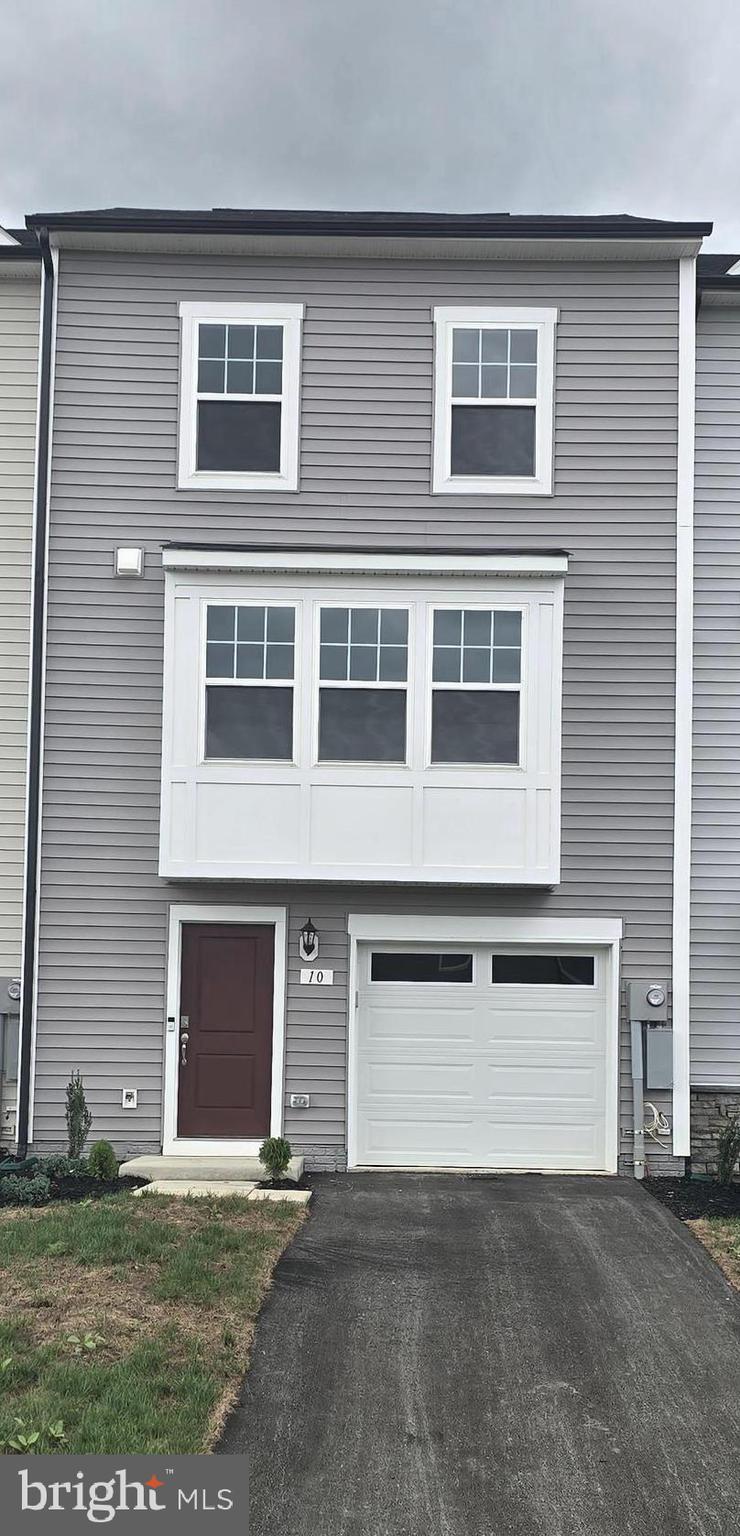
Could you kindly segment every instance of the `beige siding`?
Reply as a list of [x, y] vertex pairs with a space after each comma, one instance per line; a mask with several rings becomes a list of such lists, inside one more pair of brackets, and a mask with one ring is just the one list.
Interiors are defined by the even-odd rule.
[[20, 964], [22, 909], [22, 873], [24, 834], [27, 711], [30, 622], [30, 597], [39, 317], [39, 283], [34, 279], [9, 277], [0, 270], [0, 975], [18, 974]]
[[[673, 770], [677, 333], [676, 264], [529, 265], [326, 261], [282, 262], [66, 252], [62, 254], [54, 441], [39, 1033], [34, 1139], [46, 1143], [61, 1139], [63, 1086], [71, 1067], [83, 1068], [99, 1134], [109, 1133], [120, 1147], [155, 1147], [159, 1142], [167, 905], [172, 900], [290, 901], [293, 930], [310, 912], [323, 934], [322, 958], [337, 971], [337, 989], [330, 999], [298, 987], [295, 941], [291, 942], [286, 1089], [311, 1088], [312, 1110], [288, 1115], [288, 1132], [309, 1146], [343, 1146], [345, 1108], [347, 911], [501, 911], [624, 918], [624, 976], [670, 975]], [[160, 551], [163, 541], [290, 542], [565, 548], [572, 554], [565, 604], [562, 884], [556, 891], [309, 890], [165, 884], [156, 875], [161, 727], [163, 592]], [[300, 491], [293, 495], [198, 494], [176, 491], [178, 300], [230, 297], [305, 301]], [[558, 304], [554, 496], [550, 498], [436, 497], [430, 494], [433, 304], [455, 302]], [[143, 543], [147, 552], [145, 580], [126, 584], [112, 577], [113, 550], [118, 543]], [[630, 1149], [628, 1039], [622, 1032], [622, 1149]], [[139, 1111], [121, 1112], [120, 1089], [139, 1086]]]

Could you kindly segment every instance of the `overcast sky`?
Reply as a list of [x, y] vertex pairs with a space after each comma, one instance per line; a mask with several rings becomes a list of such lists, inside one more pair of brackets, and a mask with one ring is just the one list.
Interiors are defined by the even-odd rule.
[[715, 219], [711, 248], [740, 251], [740, 4], [735, 0], [496, 0], [0, 0], [0, 223], [21, 223], [26, 212], [105, 206], [370, 208], [555, 212], [627, 212], [661, 217]]

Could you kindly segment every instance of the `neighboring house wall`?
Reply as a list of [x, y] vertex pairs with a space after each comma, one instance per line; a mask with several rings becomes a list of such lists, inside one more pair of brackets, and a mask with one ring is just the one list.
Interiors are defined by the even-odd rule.
[[[21, 962], [22, 895], [25, 806], [31, 566], [39, 321], [39, 280], [17, 276], [0, 265], [0, 697], [2, 704], [0, 711], [0, 976], [18, 976]], [[0, 1080], [0, 1142], [7, 1142], [12, 1132], [15, 1110], [15, 1081], [3, 1071]], [[15, 1043], [7, 1040], [8, 1058], [15, 1060]]]
[[695, 532], [695, 612], [692, 924], [692, 1017], [693, 1155], [698, 1162], [711, 1164], [716, 1136], [729, 1110], [740, 1108], [740, 301], [718, 303], [705, 296], [699, 312], [697, 334], [697, 394]]
[[[76, 1065], [84, 1074], [97, 1134], [109, 1134], [120, 1149], [155, 1149], [160, 1137], [167, 906], [172, 901], [291, 903], [286, 1091], [310, 1088], [311, 1110], [287, 1112], [286, 1133], [320, 1160], [342, 1162], [345, 1129], [347, 912], [499, 912], [624, 918], [623, 978], [671, 977], [678, 265], [654, 263], [530, 264], [209, 258], [64, 252], [61, 256], [55, 403], [43, 833], [40, 981], [34, 1124], [37, 1146], [62, 1142], [64, 1081]], [[163, 579], [159, 551], [165, 540], [418, 546], [566, 548], [572, 556], [565, 587], [562, 883], [556, 890], [294, 887], [164, 882], [157, 877], [162, 687]], [[299, 494], [176, 492], [178, 301], [245, 296], [305, 301]], [[434, 303], [479, 302], [558, 304], [554, 497], [503, 498], [430, 495]], [[297, 986], [296, 931], [310, 912], [322, 936], [322, 963], [334, 966], [338, 984], [329, 1001]], [[146, 547], [145, 579], [127, 583], [113, 577], [113, 550], [120, 543]], [[621, 1151], [631, 1155], [629, 1039], [622, 1028]], [[121, 1087], [139, 1087], [138, 1111], [121, 1111]]]

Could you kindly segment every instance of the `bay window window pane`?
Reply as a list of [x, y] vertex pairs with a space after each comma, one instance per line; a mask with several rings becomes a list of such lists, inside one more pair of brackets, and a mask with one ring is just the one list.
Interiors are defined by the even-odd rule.
[[521, 612], [501, 610], [494, 613], [494, 646], [521, 646], [521, 627], [522, 623]]
[[263, 643], [265, 630], [265, 607], [240, 606], [237, 610], [237, 639], [241, 641], [257, 641]]
[[432, 719], [432, 762], [463, 764], [516, 764], [519, 756], [519, 694], [515, 692], [500, 692], [469, 689], [465, 691], [435, 690], [433, 694]]
[[408, 637], [408, 613], [404, 610], [382, 609], [380, 616], [380, 640], [382, 645], [389, 644], [406, 645]]
[[323, 762], [379, 762], [402, 763], [406, 754], [406, 692], [401, 690], [345, 689], [324, 688], [320, 689], [319, 759]]
[[212, 642], [208, 641], [206, 649], [206, 659], [207, 677], [212, 678], [232, 678], [234, 674], [234, 647], [232, 642]]
[[235, 610], [233, 606], [208, 604], [207, 613], [207, 640], [233, 640], [235, 629]]
[[368, 644], [377, 645], [379, 616], [377, 609], [360, 609], [351, 609], [351, 619], [350, 638], [352, 644]]
[[462, 634], [462, 611], [437, 609], [434, 615], [434, 645], [460, 645]]
[[403, 682], [407, 680], [407, 651], [405, 646], [392, 646], [380, 645], [379, 681]]
[[433, 654], [433, 681], [438, 682], [461, 682], [461, 649], [457, 647], [445, 647], [435, 646]]
[[206, 688], [206, 755], [208, 759], [230, 758], [244, 760], [275, 760], [288, 761], [292, 759], [293, 689], [280, 687], [217, 687]]
[[490, 646], [491, 640], [491, 623], [492, 615], [490, 610], [484, 611], [464, 610], [464, 626], [463, 633], [465, 646]]
[[452, 420], [451, 443], [451, 473], [456, 476], [506, 477], [535, 476], [535, 426], [536, 410], [534, 406], [475, 406], [453, 405], [451, 410]]
[[262, 678], [264, 674], [264, 647], [262, 643], [241, 643], [237, 643], [236, 676], [241, 679], [253, 679]]
[[320, 648], [320, 679], [335, 680], [343, 680], [347, 679], [348, 661], [348, 645], [322, 644]]
[[377, 681], [376, 675], [378, 666], [378, 653], [376, 645], [353, 644], [350, 649], [350, 679], [356, 681]]
[[295, 630], [295, 610], [291, 607], [271, 607], [267, 611], [267, 620], [266, 635], [268, 642], [284, 642], [292, 644], [294, 640]]
[[294, 649], [292, 644], [271, 643], [266, 646], [266, 678], [271, 679], [289, 679], [293, 677], [294, 667]]
[[320, 631], [322, 643], [326, 642], [346, 644], [348, 640], [348, 632], [349, 612], [348, 608], [322, 608], [321, 613], [321, 626]]
[[490, 676], [491, 668], [491, 653], [489, 648], [475, 648], [466, 646], [463, 653], [463, 674], [462, 681], [466, 683], [488, 683], [492, 680]]
[[518, 683], [520, 679], [520, 650], [513, 648], [506, 649], [496, 648], [493, 653], [493, 683]]

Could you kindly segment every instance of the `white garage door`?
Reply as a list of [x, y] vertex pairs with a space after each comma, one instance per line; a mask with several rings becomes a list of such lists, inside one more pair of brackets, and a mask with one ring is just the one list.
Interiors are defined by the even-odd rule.
[[535, 949], [455, 943], [446, 951], [438, 946], [360, 945], [358, 951], [358, 990], [353, 1097], [354, 1163], [359, 1166], [504, 1168], [508, 1169], [602, 1171], [608, 1169], [607, 1114], [607, 961], [605, 951], [541, 947]]

